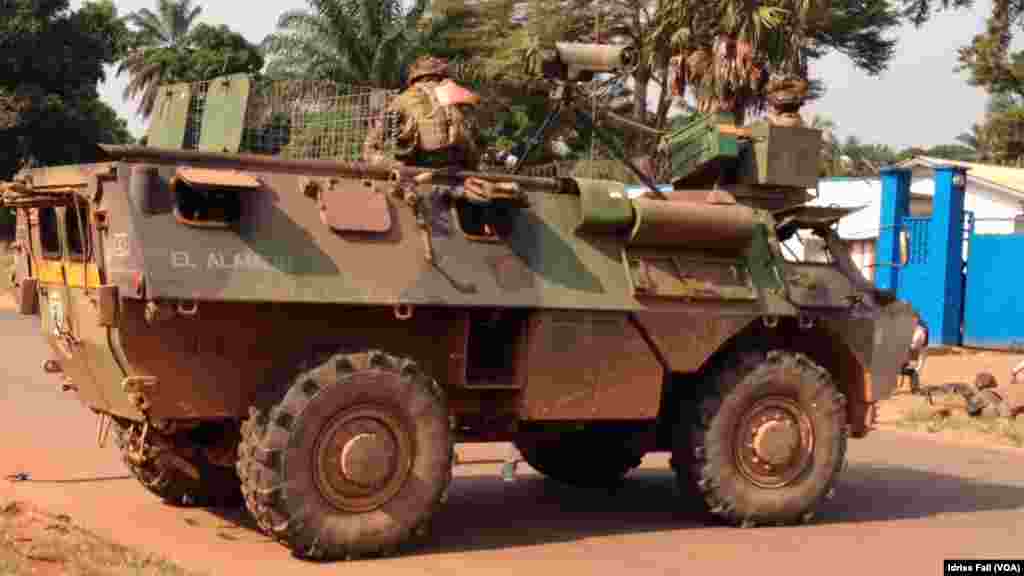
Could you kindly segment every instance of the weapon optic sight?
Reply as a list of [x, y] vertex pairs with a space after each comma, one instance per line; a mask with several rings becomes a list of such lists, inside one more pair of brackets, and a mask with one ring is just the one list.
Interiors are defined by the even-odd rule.
[[541, 71], [545, 78], [570, 81], [589, 81], [595, 73], [612, 72], [630, 67], [635, 63], [635, 49], [630, 45], [608, 45], [604, 44], [557, 42], [554, 50], [549, 50], [542, 56]]

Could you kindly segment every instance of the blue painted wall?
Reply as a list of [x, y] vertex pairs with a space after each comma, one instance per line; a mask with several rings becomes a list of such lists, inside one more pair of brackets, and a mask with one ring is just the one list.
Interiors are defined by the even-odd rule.
[[1024, 347], [1024, 293], [1021, 289], [1021, 274], [1017, 264], [1024, 251], [1024, 235], [975, 235], [970, 237], [969, 271], [967, 278], [964, 331], [964, 345], [989, 348], [1015, 348]]

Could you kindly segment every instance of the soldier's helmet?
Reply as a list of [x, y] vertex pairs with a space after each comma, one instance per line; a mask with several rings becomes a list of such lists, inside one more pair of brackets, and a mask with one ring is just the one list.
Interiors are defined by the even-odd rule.
[[428, 55], [420, 57], [410, 65], [408, 72], [408, 78], [407, 82], [411, 84], [422, 78], [431, 76], [448, 77], [449, 73], [449, 62], [443, 58]]

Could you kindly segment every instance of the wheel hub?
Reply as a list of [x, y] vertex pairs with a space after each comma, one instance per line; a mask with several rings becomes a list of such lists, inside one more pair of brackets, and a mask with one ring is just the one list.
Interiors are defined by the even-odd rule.
[[396, 494], [409, 475], [412, 459], [412, 441], [402, 421], [391, 410], [376, 406], [364, 406], [345, 410], [331, 420], [320, 436], [316, 452], [316, 481], [321, 494], [334, 506], [348, 512], [363, 512], [379, 507]]
[[768, 488], [782, 487], [794, 481], [808, 466], [813, 449], [814, 441], [813, 429], [806, 413], [796, 402], [784, 397], [768, 397], [757, 402], [748, 410], [739, 427], [735, 445], [736, 459], [741, 473], [756, 485]]
[[361, 433], [347, 441], [342, 449], [340, 461], [342, 473], [347, 480], [364, 487], [371, 487], [376, 486], [387, 479], [394, 459], [396, 448], [391, 436], [386, 431], [382, 433]]
[[773, 419], [759, 425], [754, 432], [753, 449], [756, 456], [773, 467], [785, 464], [793, 457], [794, 453], [800, 442], [799, 433], [793, 421], [788, 418], [783, 419]]

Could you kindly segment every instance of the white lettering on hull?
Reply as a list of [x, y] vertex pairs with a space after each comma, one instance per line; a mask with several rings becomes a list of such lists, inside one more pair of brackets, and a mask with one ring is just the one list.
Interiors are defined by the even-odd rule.
[[[234, 252], [227, 253], [214, 251], [207, 254], [205, 260], [207, 270], [219, 270], [263, 272], [287, 272], [291, 267], [291, 258], [286, 256], [266, 258], [252, 251]], [[175, 269], [197, 269], [201, 260], [193, 258], [192, 253], [185, 251], [172, 251], [170, 255], [170, 266]]]

